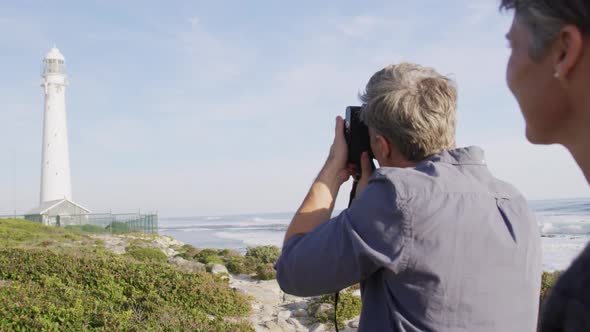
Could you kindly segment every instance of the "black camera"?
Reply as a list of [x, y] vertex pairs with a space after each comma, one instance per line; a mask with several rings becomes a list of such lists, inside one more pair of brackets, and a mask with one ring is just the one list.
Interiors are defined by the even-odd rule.
[[362, 121], [360, 115], [363, 107], [357, 106], [349, 106], [346, 108], [345, 127], [345, 135], [348, 147], [348, 163], [352, 164], [357, 166], [357, 172], [356, 177], [360, 176], [361, 168], [361, 152], [368, 151], [371, 162], [374, 157], [370, 144], [370, 140], [368, 128]]

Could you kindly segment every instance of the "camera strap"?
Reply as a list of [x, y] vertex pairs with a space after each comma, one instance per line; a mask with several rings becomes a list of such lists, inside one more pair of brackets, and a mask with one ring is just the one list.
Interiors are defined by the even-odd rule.
[[[337, 313], [339, 297], [339, 291], [334, 294], [334, 323], [336, 332], [339, 332], [338, 322], [337, 317]], [[352, 188], [350, 193], [348, 207], [350, 207], [355, 197], [358, 183], [358, 179], [355, 178], [353, 182]]]

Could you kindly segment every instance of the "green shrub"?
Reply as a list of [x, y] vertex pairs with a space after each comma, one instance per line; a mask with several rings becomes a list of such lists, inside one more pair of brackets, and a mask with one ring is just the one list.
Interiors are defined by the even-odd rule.
[[242, 255], [238, 252], [234, 250], [230, 249], [223, 249], [219, 251], [218, 254], [226, 259], [228, 259], [232, 257], [238, 257], [236, 256], [242, 257]]
[[102, 233], [106, 233], [108, 231], [104, 228], [96, 225], [86, 224], [84, 225], [69, 225], [65, 226], [65, 229], [76, 231], [78, 231], [88, 233], [98, 234]]
[[267, 280], [276, 278], [276, 274], [273, 267], [280, 254], [280, 249], [275, 246], [262, 246], [258, 247], [249, 247], [245, 256], [240, 255], [236, 251], [225, 249], [217, 253], [222, 256], [224, 260], [229, 272], [235, 274], [255, 274], [255, 277], [261, 280]]
[[[348, 289], [340, 292], [337, 311], [337, 315], [338, 325], [341, 329], [345, 327], [344, 322], [360, 315], [362, 306], [362, 302], [360, 298], [352, 294], [352, 290]], [[329, 325], [333, 325], [334, 311], [333, 309], [317, 315], [313, 317], [315, 321], [328, 324]], [[331, 295], [323, 295], [310, 304], [311, 311], [313, 311], [322, 303], [326, 303], [334, 305], [334, 296], [330, 294]]]
[[43, 225], [37, 222], [15, 219], [0, 219], [0, 247], [23, 247], [35, 245], [44, 240], [50, 240], [59, 243], [65, 243], [83, 240], [89, 237], [63, 228]]
[[99, 250], [95, 251], [82, 249], [75, 252], [56, 252], [45, 249], [27, 249], [9, 248], [0, 250], [0, 280], [5, 280], [5, 286], [0, 287], [0, 331], [24, 331], [35, 330], [58, 331], [85, 331], [92, 330], [115, 331], [175, 331], [179, 330], [200, 331], [254, 331], [247, 323], [240, 321], [249, 311], [250, 305], [243, 295], [230, 289], [224, 282], [206, 273], [186, 273], [180, 272], [167, 265], [149, 261], [139, 262], [124, 255], [119, 256]]
[[188, 244], [184, 245], [178, 249], [179, 254], [176, 256], [183, 258], [187, 260], [194, 260], [196, 256], [199, 252], [200, 250], [193, 246]]
[[222, 257], [219, 256], [219, 251], [214, 249], [204, 249], [200, 251], [199, 251], [197, 255], [193, 257], [195, 258], [194, 259], [201, 263], [206, 264], [213, 263], [218, 264], [222, 264], [224, 263]]
[[147, 261], [166, 263], [167, 261], [167, 257], [160, 249], [151, 247], [138, 247], [130, 246], [126, 248], [126, 254], [136, 259], [137, 260], [146, 262]]
[[55, 241], [51, 240], [45, 240], [41, 241], [38, 245], [38, 246], [42, 247], [46, 247], [45, 248], [56, 244]]
[[232, 256], [227, 259], [225, 263], [225, 265], [229, 272], [233, 274], [248, 274], [253, 272], [248, 270], [247, 269], [245, 263], [245, 259], [243, 256], [239, 255], [240, 256]]
[[555, 284], [559, 277], [561, 273], [560, 271], [556, 271], [554, 272], [543, 272], [542, 277], [541, 289], [540, 296], [540, 304], [542, 304], [548, 296], [551, 289]]
[[247, 248], [246, 257], [252, 257], [261, 263], [270, 264], [274, 264], [278, 259], [281, 253], [280, 249], [276, 246], [269, 245], [265, 246], [251, 247]]
[[275, 264], [261, 264], [257, 266], [256, 273], [256, 278], [260, 280], [268, 280], [275, 279], [276, 277], [276, 270], [275, 272], [273, 265]]

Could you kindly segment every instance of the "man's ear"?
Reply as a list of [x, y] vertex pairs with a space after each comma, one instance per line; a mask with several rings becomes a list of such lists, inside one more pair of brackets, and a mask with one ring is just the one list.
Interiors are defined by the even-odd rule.
[[565, 80], [567, 76], [571, 73], [574, 68], [578, 63], [582, 54], [584, 38], [579, 28], [573, 25], [564, 25], [559, 33], [553, 48], [553, 57], [555, 76], [561, 80]]
[[376, 142], [377, 150], [379, 151], [374, 151], [374, 153], [376, 157], [378, 156], [380, 160], [386, 160], [390, 158], [392, 150], [390, 144], [385, 137], [384, 137], [380, 135], [376, 135], [375, 140], [376, 138]]

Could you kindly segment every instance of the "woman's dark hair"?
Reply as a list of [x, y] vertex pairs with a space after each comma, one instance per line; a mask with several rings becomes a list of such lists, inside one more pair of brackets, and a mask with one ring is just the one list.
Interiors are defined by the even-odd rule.
[[530, 47], [530, 52], [532, 57], [537, 59], [541, 57], [549, 44], [557, 35], [562, 26], [569, 24], [577, 26], [584, 35], [590, 34], [590, 1], [586, 0], [501, 0], [500, 8], [506, 10], [514, 10], [517, 17], [529, 30], [533, 36], [533, 41]]

